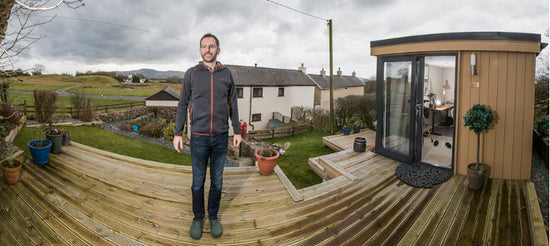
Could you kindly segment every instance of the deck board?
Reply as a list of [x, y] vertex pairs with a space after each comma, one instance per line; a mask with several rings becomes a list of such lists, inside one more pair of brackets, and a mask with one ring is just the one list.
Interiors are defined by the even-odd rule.
[[288, 190], [289, 184], [277, 174], [268, 176], [260, 175], [256, 167], [226, 168], [219, 216], [224, 226], [224, 235], [216, 240], [210, 236], [207, 221], [201, 241], [192, 240], [188, 234], [192, 218], [191, 203], [191, 167], [142, 160], [102, 151], [75, 143], [71, 146], [63, 147], [63, 153], [53, 155], [49, 164], [40, 167], [28, 161], [24, 163], [20, 181], [14, 185], [0, 184], [0, 240], [10, 245], [28, 244], [33, 245], [176, 245], [200, 244], [205, 245], [285, 245], [289, 244], [312, 245], [353, 245], [366, 243], [370, 245], [423, 244], [435, 245], [450, 244], [493, 244], [498, 243], [547, 245], [547, 239], [532, 183], [525, 181], [489, 180], [482, 191], [468, 191], [465, 176], [453, 176], [450, 180], [431, 189], [421, 189], [408, 186], [395, 177], [394, 172], [399, 163], [371, 152], [372, 145], [363, 153], [351, 153], [349, 141], [337, 136], [338, 141], [347, 146], [342, 152], [320, 157], [328, 160], [341, 171], [356, 178], [352, 180], [343, 175], [318, 185], [298, 190]]

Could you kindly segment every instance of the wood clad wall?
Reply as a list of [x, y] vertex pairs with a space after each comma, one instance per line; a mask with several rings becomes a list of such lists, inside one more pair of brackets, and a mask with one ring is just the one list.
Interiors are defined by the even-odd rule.
[[[455, 149], [455, 173], [467, 175], [467, 164], [476, 162], [477, 141], [476, 134], [463, 125], [463, 115], [475, 104], [481, 104], [488, 105], [495, 115], [495, 120], [491, 129], [481, 134], [480, 161], [490, 166], [488, 174], [490, 178], [509, 179], [529, 179], [530, 175], [532, 148], [532, 137], [534, 106], [535, 61], [537, 56], [533, 53], [490, 51], [460, 51], [457, 78], [457, 98], [456, 137], [457, 149]], [[470, 75], [470, 56], [472, 52], [477, 53], [478, 75], [474, 76]], [[479, 82], [479, 87], [472, 86], [472, 82]]]

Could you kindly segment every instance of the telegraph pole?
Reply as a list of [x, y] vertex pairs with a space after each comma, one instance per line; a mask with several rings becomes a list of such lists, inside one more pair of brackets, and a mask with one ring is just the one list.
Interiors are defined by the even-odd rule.
[[334, 103], [333, 96], [334, 98], [333, 70], [333, 54], [332, 33], [332, 19], [328, 19], [329, 33], [329, 46], [330, 66], [330, 80], [329, 78], [330, 84], [330, 114], [329, 118], [330, 122], [329, 124], [330, 128], [330, 134], [333, 135], [334, 133]]

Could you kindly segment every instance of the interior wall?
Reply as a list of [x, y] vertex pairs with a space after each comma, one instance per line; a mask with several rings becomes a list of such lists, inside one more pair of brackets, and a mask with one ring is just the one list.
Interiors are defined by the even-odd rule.
[[[425, 96], [430, 93], [435, 93], [438, 100], [441, 100], [442, 103], [454, 103], [455, 79], [455, 68], [448, 68], [428, 65], [429, 69], [429, 76], [428, 81], [425, 81], [425, 85], [427, 83], [429, 87], [425, 92], [427, 92]], [[443, 88], [445, 85], [447, 86], [445, 95], [443, 95]]]

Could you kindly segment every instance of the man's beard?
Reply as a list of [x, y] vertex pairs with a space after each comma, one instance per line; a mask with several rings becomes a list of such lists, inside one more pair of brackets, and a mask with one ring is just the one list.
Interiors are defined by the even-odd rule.
[[205, 55], [201, 55], [204, 62], [212, 62], [216, 61], [217, 55], [214, 53], [207, 53], [208, 54], [212, 54], [212, 55], [209, 60], [208, 58], [207, 60], [206, 55], [205, 53]]

